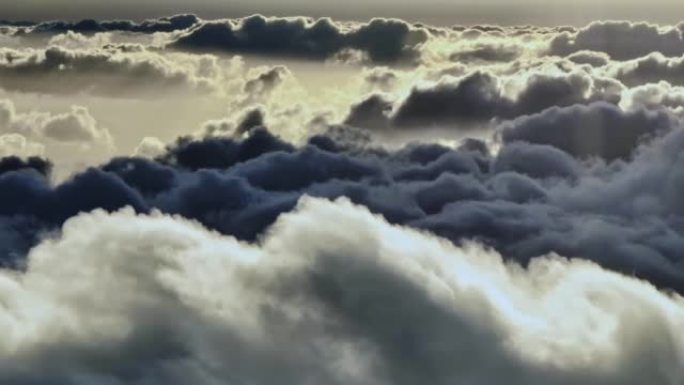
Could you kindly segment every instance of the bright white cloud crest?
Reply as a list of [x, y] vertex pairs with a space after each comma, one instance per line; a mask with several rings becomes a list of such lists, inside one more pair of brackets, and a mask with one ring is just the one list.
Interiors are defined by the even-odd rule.
[[27, 272], [2, 271], [0, 282], [0, 326], [5, 334], [0, 345], [0, 379], [3, 383], [120, 384], [317, 383], [362, 384], [409, 384], [425, 378], [436, 384], [458, 383], [557, 384], [681, 384], [684, 361], [684, 303], [680, 297], [661, 293], [645, 282], [606, 271], [589, 262], [551, 257], [536, 259], [526, 268], [502, 262], [500, 255], [473, 244], [458, 248], [431, 235], [393, 226], [346, 200], [328, 201], [303, 197], [296, 210], [281, 217], [258, 244], [248, 244], [214, 233], [183, 219], [156, 214], [138, 217], [128, 209], [111, 215], [100, 211], [75, 217], [64, 225], [61, 236], [45, 241], [30, 252]]

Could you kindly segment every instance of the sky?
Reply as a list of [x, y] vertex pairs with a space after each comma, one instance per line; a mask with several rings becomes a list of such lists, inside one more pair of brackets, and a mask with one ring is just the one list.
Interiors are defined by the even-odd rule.
[[387, 0], [312, 1], [304, 0], [279, 1], [267, 0], [198, 0], [189, 2], [184, 0], [148, 0], [144, 1], [120, 0], [115, 2], [96, 0], [27, 0], [19, 2], [2, 2], [0, 10], [4, 18], [38, 20], [96, 18], [128, 18], [135, 19], [164, 16], [170, 14], [190, 12], [209, 18], [238, 17], [256, 13], [285, 16], [291, 15], [328, 16], [343, 19], [362, 20], [381, 15], [440, 25], [484, 23], [557, 25], [562, 24], [582, 25], [596, 19], [616, 19], [645, 20], [660, 23], [677, 23], [681, 12], [681, 3], [673, 0], [658, 0], [646, 2], [631, 0], [603, 0], [599, 1], [581, 0], [574, 1], [556, 0], [545, 1], [527, 0], [518, 1], [492, 0], [478, 1], [450, 0], [425, 0], [418, 2]]
[[684, 7], [673, 2], [577, 1], [518, 2], [392, 1], [128, 1], [0, 1], [0, 61], [0, 385], [219, 385], [427, 385], [684, 385], [684, 25], [678, 21]]

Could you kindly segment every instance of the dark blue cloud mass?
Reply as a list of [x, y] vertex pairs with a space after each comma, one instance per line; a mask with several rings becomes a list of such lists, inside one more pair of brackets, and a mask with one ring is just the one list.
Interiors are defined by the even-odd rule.
[[[337, 134], [313, 136], [304, 147], [294, 147], [261, 128], [252, 129], [245, 139], [217, 137], [195, 140], [181, 138], [157, 159], [116, 158], [99, 167], [89, 169], [54, 187], [46, 176], [49, 166], [34, 159], [24, 162], [14, 159], [2, 161], [4, 171], [0, 176], [0, 235], [6, 239], [3, 262], [20, 266], [22, 257], [31, 244], [76, 214], [98, 208], [112, 211], [128, 205], [141, 213], [155, 209], [197, 220], [212, 229], [247, 240], [255, 240], [280, 214], [290, 211], [303, 194], [331, 199], [344, 196], [395, 223], [423, 229], [445, 237], [454, 242], [476, 239], [521, 262], [551, 252], [590, 259], [607, 267], [642, 277], [661, 287], [684, 291], [680, 247], [684, 245], [684, 223], [676, 213], [684, 211], [678, 197], [683, 186], [678, 155], [684, 145], [684, 132], [674, 121], [656, 113], [622, 113], [608, 105], [596, 105], [549, 110], [538, 116], [521, 119], [503, 127], [504, 146], [495, 154], [490, 154], [485, 144], [472, 139], [455, 149], [433, 144], [411, 144], [394, 152], [371, 147], [364, 141], [339, 141], [344, 127], [338, 128]], [[623, 131], [622, 140], [606, 148], [607, 140], [599, 141], [600, 147], [572, 147], [572, 141], [553, 141], [548, 138], [580, 136], [586, 120], [593, 122], [596, 131], [609, 138]], [[652, 127], [650, 144], [643, 142], [640, 130], [632, 131], [629, 121], [636, 127]], [[595, 161], [582, 160], [587, 153], [597, 157]], [[555, 135], [543, 131], [549, 129], [559, 130]]]

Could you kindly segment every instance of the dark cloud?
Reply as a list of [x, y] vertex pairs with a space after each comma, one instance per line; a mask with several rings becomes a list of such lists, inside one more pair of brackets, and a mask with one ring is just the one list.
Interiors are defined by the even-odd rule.
[[507, 94], [502, 79], [490, 73], [478, 71], [455, 80], [449, 79], [441, 81], [432, 86], [413, 88], [408, 96], [403, 99], [393, 103], [381, 95], [372, 95], [352, 106], [345, 120], [347, 124], [369, 128], [381, 128], [390, 127], [405, 128], [454, 127], [463, 128], [496, 120], [508, 119], [539, 112], [554, 106], [570, 106], [576, 104], [588, 104], [594, 101], [603, 101], [616, 104], [621, 100], [622, 87], [619, 82], [606, 78], [593, 78], [583, 72], [576, 72], [552, 75], [541, 72], [530, 74], [517, 94]]
[[576, 32], [565, 32], [553, 38], [550, 44], [550, 53], [560, 55], [565, 55], [584, 50], [604, 52], [615, 60], [625, 60], [637, 58], [647, 55], [653, 52], [659, 52], [666, 56], [681, 56], [684, 52], [684, 38], [682, 34], [682, 30], [679, 26], [662, 28], [656, 25], [641, 22], [635, 23], [624, 21], [607, 21], [592, 23]]
[[629, 157], [641, 142], [679, 126], [674, 117], [663, 111], [653, 111], [639, 110], [631, 112], [625, 112], [613, 105], [604, 103], [597, 103], [586, 106], [578, 105], [564, 108], [554, 107], [537, 114], [519, 118], [501, 126], [501, 135], [504, 142], [525, 141], [531, 143], [551, 145], [580, 158], [594, 156], [609, 160]]
[[267, 68], [246, 80], [243, 87], [243, 94], [246, 95], [241, 104], [246, 105], [256, 103], [265, 99], [280, 85], [290, 76], [290, 71], [284, 66], [276, 66]]
[[266, 112], [260, 107], [256, 107], [247, 110], [241, 115], [237, 122], [226, 119], [214, 121], [210, 121], [205, 124], [205, 132], [208, 136], [229, 135], [238, 137], [256, 128], [265, 126]]
[[559, 178], [570, 181], [574, 181], [580, 176], [582, 169], [577, 160], [567, 153], [547, 145], [531, 145], [519, 143], [513, 143], [502, 148], [498, 154], [492, 166], [494, 172], [513, 172], [536, 179]]
[[21, 27], [28, 27], [33, 26], [37, 23], [31, 21], [25, 20], [21, 20], [17, 21], [13, 20], [6, 20], [2, 19], [4, 20], [0, 20], [0, 26]]
[[0, 158], [0, 175], [11, 172], [23, 171], [27, 171], [31, 170], [36, 172], [45, 177], [49, 177], [53, 166], [50, 161], [39, 157], [29, 157], [24, 159], [14, 156]]
[[371, 61], [379, 63], [391, 63], [401, 61], [412, 61], [418, 58], [418, 46], [429, 38], [425, 31], [415, 28], [403, 21], [391, 19], [374, 19], [365, 24], [354, 24], [346, 29], [327, 18], [313, 20], [305, 18], [269, 18], [259, 15], [254, 15], [237, 21], [231, 20], [205, 22], [181, 35], [170, 46], [180, 49], [206, 51], [218, 51], [272, 55], [279, 55], [315, 59], [326, 59], [346, 49], [363, 51]]
[[[157, 160], [118, 158], [54, 187], [37, 172], [10, 171], [0, 176], [0, 213], [10, 238], [18, 235], [27, 222], [33, 224], [31, 233], [7, 247], [6, 258], [23, 254], [36, 235], [51, 230], [76, 213], [99, 207], [112, 210], [129, 205], [144, 213], [154, 208], [191, 218], [223, 233], [250, 240], [262, 233], [279, 215], [292, 209], [303, 194], [327, 198], [347, 197], [392, 221], [430, 231], [456, 242], [477, 239], [524, 263], [549, 251], [586, 258], [622, 272], [633, 273], [661, 287], [684, 290], [684, 273], [677, 245], [684, 244], [684, 225], [672, 215], [684, 210], [678, 199], [682, 185], [677, 154], [684, 146], [681, 129], [673, 128], [642, 148], [627, 161], [603, 162], [578, 161], [574, 156], [588, 152], [586, 147], [563, 146], [560, 140], [580, 134], [591, 121], [593, 129], [609, 138], [623, 138], [614, 130], [625, 129], [633, 147], [637, 144], [641, 125], [654, 129], [664, 123], [673, 124], [665, 114], [640, 112], [621, 114], [611, 105], [602, 104], [549, 110], [542, 114], [515, 122], [505, 129], [538, 144], [506, 140], [501, 150], [493, 156], [480, 141], [468, 140], [457, 150], [437, 145], [414, 144], [393, 152], [370, 148], [351, 131], [345, 144], [325, 135], [315, 136], [306, 147], [296, 148], [277, 139], [263, 129], [251, 130], [246, 139], [208, 138], [200, 141], [180, 140]], [[589, 148], [606, 156], [623, 154], [627, 142], [613, 141], [610, 145]], [[556, 126], [562, 127], [549, 136], [544, 132]], [[348, 128], [337, 128], [338, 138]]]
[[589, 103], [595, 100], [605, 100], [609, 102], [616, 103], [620, 101], [620, 95], [609, 88], [611, 84], [603, 85], [582, 73], [572, 73], [560, 76], [546, 75], [541, 73], [529, 76], [523, 89], [517, 96], [513, 110], [508, 116], [518, 116], [538, 112], [550, 107], [559, 107], [568, 106], [580, 103]]
[[264, 120], [264, 113], [261, 109], [253, 109], [247, 112], [236, 128], [235, 134], [240, 135], [248, 132], [253, 129], [258, 127], [262, 127], [265, 125]]
[[665, 81], [673, 85], [684, 85], [684, 58], [680, 57], [674, 58], [663, 57], [662, 53], [653, 53], [641, 58], [619, 64], [615, 66], [615, 72], [614, 76], [627, 85], [632, 87], [648, 83], [657, 83], [661, 81]]
[[[31, 33], [60, 33], [70, 31], [82, 33], [111, 32], [109, 31], [134, 32], [143, 33], [170, 32], [187, 29], [202, 22], [197, 16], [190, 14], [182, 14], [156, 19], [146, 20], [139, 23], [128, 20], [121, 20], [101, 21], [90, 19], [83, 20], [75, 22], [61, 21], [51, 21], [32, 24], [27, 31]], [[26, 23], [25, 27], [32, 23]]]
[[272, 152], [291, 152], [295, 149], [290, 145], [273, 136], [265, 130], [256, 130], [245, 140], [241, 142], [226, 138], [216, 138], [197, 142], [187, 137], [178, 139], [170, 151], [160, 158], [161, 162], [186, 169], [194, 170], [208, 168], [229, 168], [238, 163]]
[[485, 121], [497, 116], [509, 108], [509, 101], [503, 95], [496, 77], [488, 73], [476, 72], [456, 82], [441, 83], [431, 88], [414, 88], [410, 94], [397, 108], [392, 117], [393, 124], [400, 127], [415, 126], [430, 126], [455, 123]]

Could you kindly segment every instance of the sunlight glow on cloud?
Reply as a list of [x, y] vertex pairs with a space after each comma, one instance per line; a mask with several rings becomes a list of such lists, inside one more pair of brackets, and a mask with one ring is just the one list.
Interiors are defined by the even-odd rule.
[[[91, 383], [121, 383], [131, 378], [140, 383], [212, 383], [226, 380], [255, 383], [318, 381], [353, 384], [414, 383], [424, 377], [436, 383], [452, 383], [454, 376], [481, 383], [505, 381], [512, 384], [566, 384], [571, 383], [618, 384], [678, 384], [682, 378], [684, 303], [680, 297], [659, 293], [649, 284], [602, 270], [594, 264], [551, 256], [538, 259], [526, 268], [504, 263], [499, 255], [472, 243], [459, 248], [432, 236], [393, 226], [342, 199], [334, 203], [305, 197], [293, 212], [282, 217], [258, 244], [248, 244], [214, 234], [189, 221], [160, 215], [136, 216], [129, 210], [113, 214], [97, 212], [68, 220], [59, 238], [47, 240], [30, 252], [26, 273], [1, 272], [0, 295], [6, 305], [0, 313], [0, 323], [7, 336], [0, 345], [2, 380], [13, 383], [49, 381], [76, 383], [85, 378]], [[649, 350], [648, 358], [637, 352]]]

